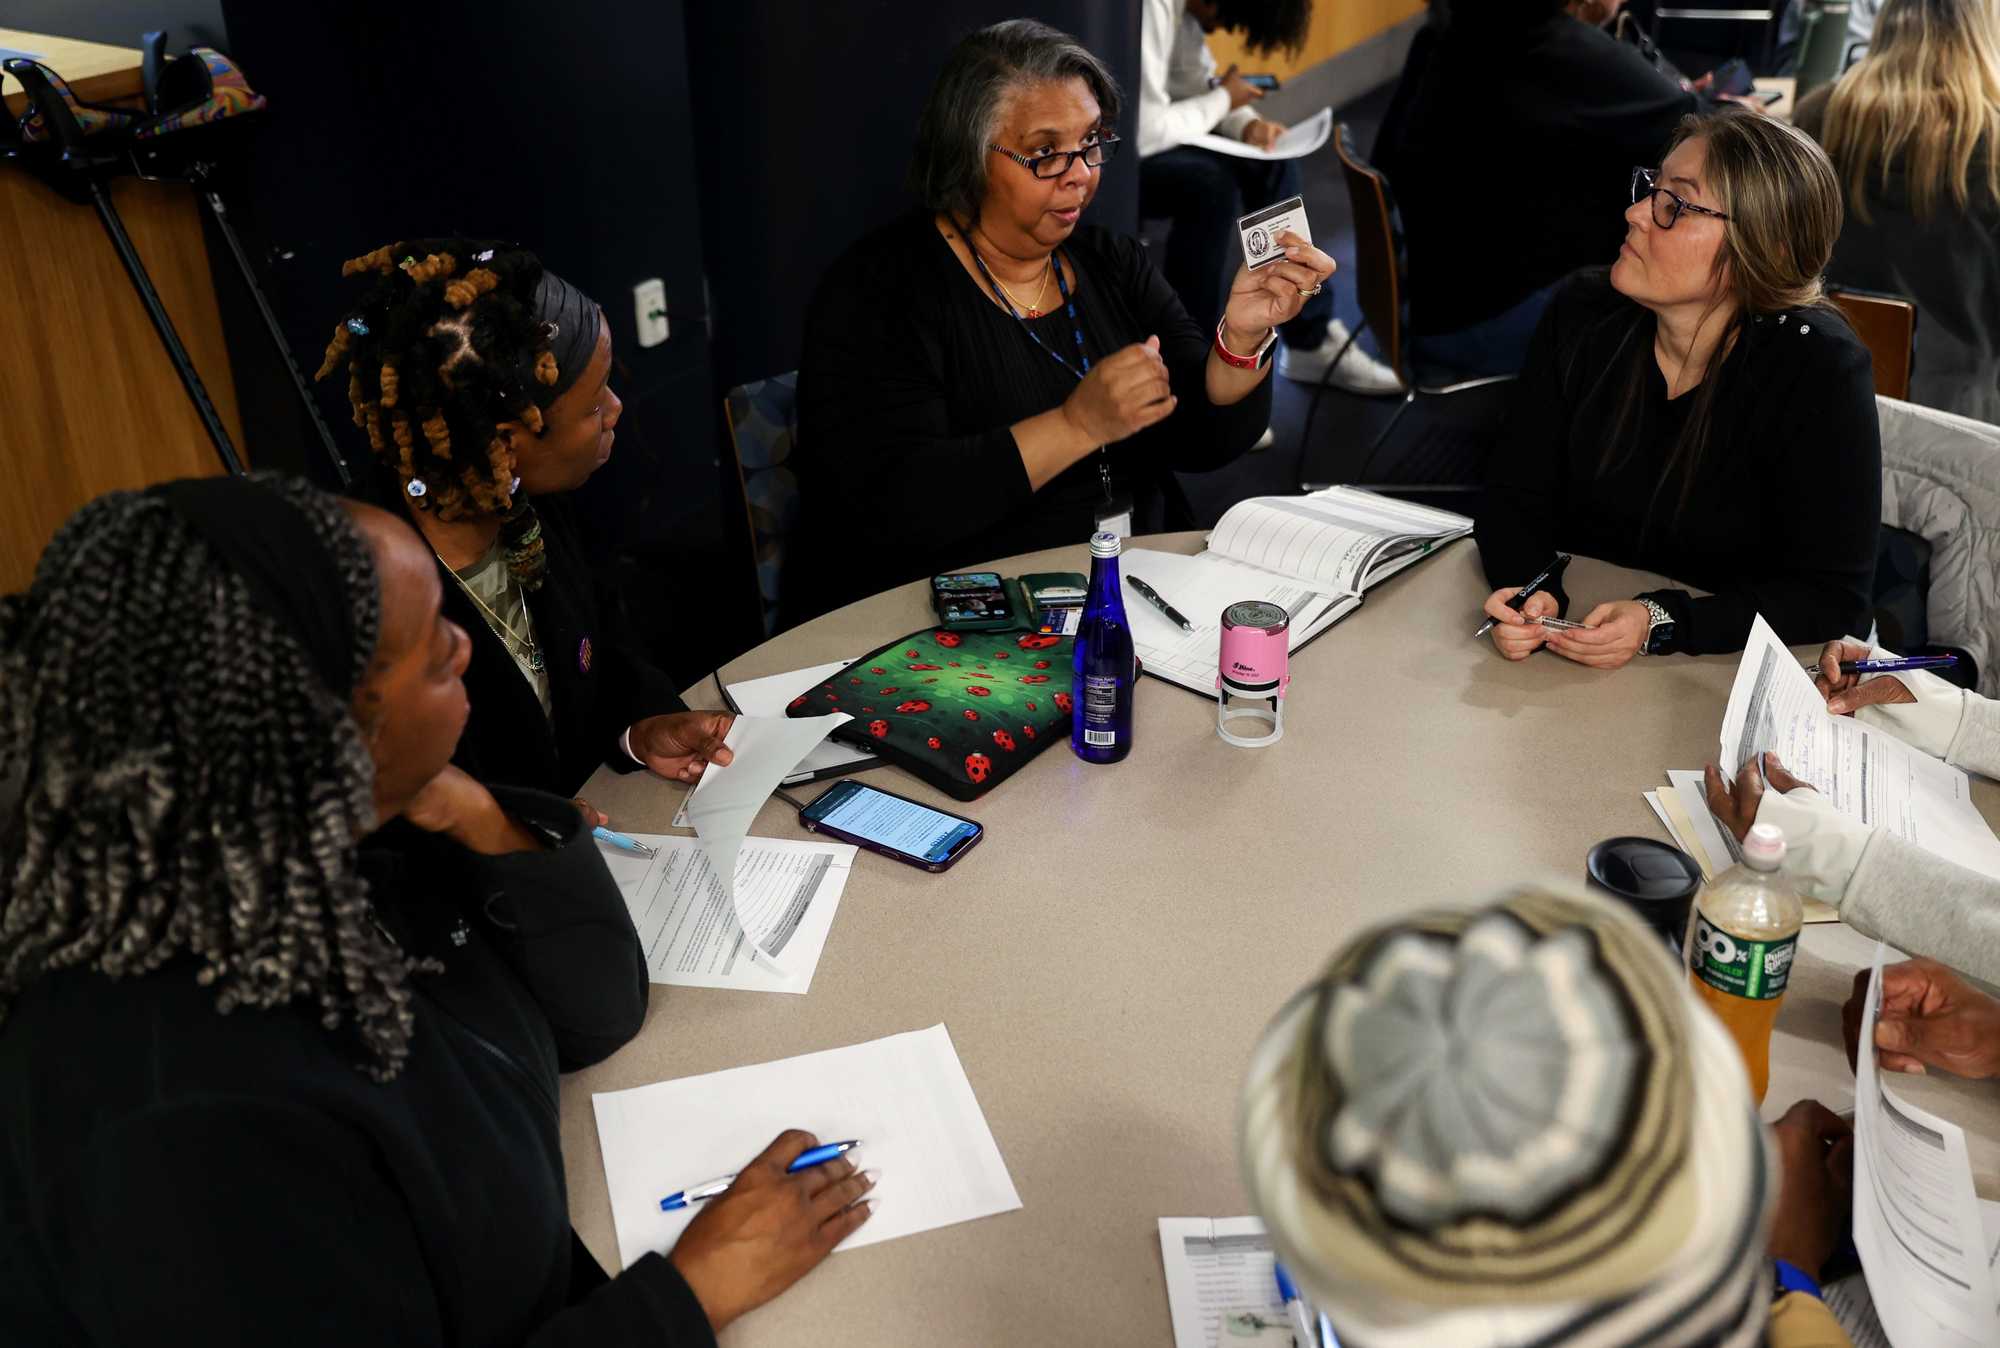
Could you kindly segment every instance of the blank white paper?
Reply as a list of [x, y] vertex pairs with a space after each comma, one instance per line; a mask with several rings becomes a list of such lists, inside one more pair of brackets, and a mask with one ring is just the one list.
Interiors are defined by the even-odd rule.
[[661, 1197], [720, 1175], [738, 1172], [787, 1128], [805, 1128], [824, 1142], [854, 1138], [862, 1143], [849, 1157], [859, 1169], [879, 1170], [880, 1210], [837, 1248], [855, 1248], [1016, 1209], [1020, 1200], [944, 1024], [862, 1044], [592, 1096], [622, 1265], [627, 1267], [648, 1251], [669, 1251], [695, 1213], [659, 1210]]

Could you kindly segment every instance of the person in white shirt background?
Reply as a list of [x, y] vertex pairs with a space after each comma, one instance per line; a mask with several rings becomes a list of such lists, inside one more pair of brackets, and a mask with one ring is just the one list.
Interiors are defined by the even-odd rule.
[[[1238, 252], [1236, 221], [1242, 214], [1301, 193], [1299, 161], [1237, 158], [1188, 143], [1197, 136], [1212, 134], [1267, 149], [1286, 128], [1256, 113], [1263, 90], [1246, 82], [1234, 65], [1219, 73], [1204, 36], [1219, 29], [1241, 32], [1253, 51], [1297, 50], [1310, 22], [1312, 0], [1146, 0], [1143, 9], [1138, 136], [1141, 159], [1141, 215], [1173, 221], [1160, 268], [1196, 321], [1213, 326], [1222, 311], [1229, 279], [1219, 260]], [[1347, 391], [1366, 394], [1400, 393], [1403, 387], [1394, 372], [1362, 350], [1333, 312], [1333, 293], [1330, 285], [1280, 329], [1279, 374], [1316, 384], [1339, 357], [1329, 382]]]

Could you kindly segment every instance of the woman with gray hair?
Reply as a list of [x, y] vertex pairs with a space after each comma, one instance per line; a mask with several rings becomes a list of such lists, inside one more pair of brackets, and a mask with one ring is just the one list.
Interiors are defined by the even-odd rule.
[[1266, 241], [1272, 261], [1238, 271], [1220, 324], [1206, 332], [1190, 317], [1137, 241], [1079, 223], [1118, 147], [1119, 89], [1102, 62], [1067, 35], [1033, 20], [1013, 20], [971, 33], [949, 56], [920, 119], [911, 180], [922, 206], [856, 245], [828, 271], [809, 311], [800, 379], [798, 467], [804, 515], [787, 601], [798, 618], [903, 581], [999, 556], [1080, 542], [1100, 525], [1127, 534], [1191, 523], [1172, 472], [1217, 468], [1249, 448], [1268, 424], [1272, 336], [1333, 273], [1332, 259], [1288, 232]]

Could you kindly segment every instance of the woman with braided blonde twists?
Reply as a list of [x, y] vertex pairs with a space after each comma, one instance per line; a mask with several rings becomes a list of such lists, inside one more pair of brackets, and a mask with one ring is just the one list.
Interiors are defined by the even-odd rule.
[[344, 370], [353, 417], [376, 457], [381, 502], [408, 515], [436, 554], [446, 583], [445, 613], [473, 635], [474, 654], [464, 679], [473, 709], [454, 761], [478, 779], [574, 795], [599, 764], [693, 782], [709, 762], [728, 763], [727, 715], [686, 711], [668, 678], [628, 644], [615, 598], [596, 582], [582, 551], [579, 526], [564, 499], [609, 458], [623, 404], [609, 385], [612, 341], [598, 305], [517, 246], [463, 239], [419, 239], [390, 244], [346, 263], [343, 271], [369, 282], [357, 306], [335, 325], [319, 378]]

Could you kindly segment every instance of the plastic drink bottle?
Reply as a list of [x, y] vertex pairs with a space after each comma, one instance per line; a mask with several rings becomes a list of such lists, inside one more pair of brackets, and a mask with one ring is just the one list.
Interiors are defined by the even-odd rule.
[[1735, 1039], [1745, 1064], [1756, 1100], [1761, 1104], [1768, 1086], [1770, 1036], [1782, 1002], [1803, 921], [1802, 901], [1779, 872], [1787, 847], [1781, 830], [1771, 824], [1756, 824], [1743, 843], [1744, 862], [1723, 873], [1699, 894], [1689, 951], [1690, 977], [1694, 990]]
[[1072, 751], [1088, 763], [1107, 764], [1123, 760], [1131, 751], [1136, 663], [1134, 646], [1122, 598], [1119, 562], [1121, 539], [1115, 532], [1099, 531], [1091, 537], [1092, 569], [1084, 614], [1074, 642], [1073, 664]]

